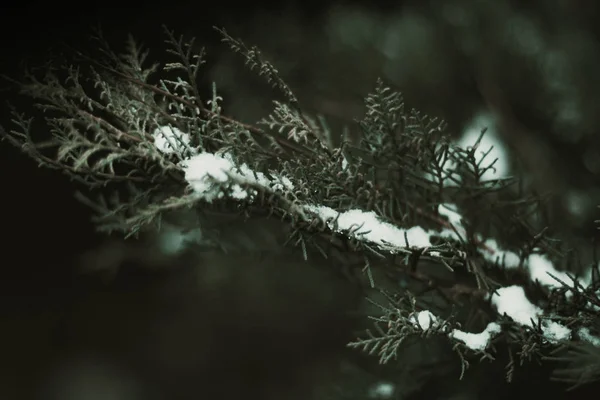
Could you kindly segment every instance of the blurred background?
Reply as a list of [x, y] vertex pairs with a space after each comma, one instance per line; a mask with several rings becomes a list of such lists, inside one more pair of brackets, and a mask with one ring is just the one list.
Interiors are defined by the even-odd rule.
[[[149, 48], [158, 61], [162, 60], [162, 23], [206, 47], [208, 57], [201, 83], [206, 91], [214, 81], [224, 100], [224, 113], [251, 124], [271, 112], [272, 100], [279, 97], [263, 79], [244, 67], [242, 58], [227, 49], [211, 26], [225, 27], [232, 36], [259, 47], [292, 88], [306, 111], [324, 116], [334, 132], [357, 131], [353, 121], [363, 115], [363, 97], [373, 89], [378, 78], [403, 93], [407, 106], [446, 120], [449, 134], [457, 143], [472, 144], [482, 128], [488, 128], [488, 146], [493, 144], [500, 159], [496, 176], [519, 176], [529, 190], [548, 195], [552, 236], [565, 240], [582, 254], [583, 261], [590, 261], [598, 235], [594, 220], [598, 219], [600, 158], [600, 74], [600, 4], [592, 0], [469, 0], [376, 2], [342, 1], [307, 2], [287, 1], [242, 4], [172, 1], [154, 4], [129, 2], [68, 4], [37, 2], [2, 5], [0, 72], [17, 77], [24, 63], [37, 66], [64, 43], [85, 51], [92, 25], [100, 23], [109, 41], [119, 49], [129, 32]], [[115, 365], [112, 359], [77, 351], [68, 343], [95, 315], [104, 315], [93, 329], [78, 334], [91, 338], [83, 347], [104, 355], [122, 346], [129, 348], [152, 326], [168, 323], [153, 314], [155, 307], [163, 307], [165, 281], [171, 281], [175, 291], [186, 282], [191, 261], [165, 258], [161, 263], [181, 266], [167, 278], [143, 272], [148, 257], [128, 257], [128, 246], [113, 243], [94, 233], [88, 210], [73, 199], [74, 185], [58, 173], [41, 169], [3, 142], [1, 152], [3, 229], [4, 233], [0, 307], [0, 397], [80, 399], [154, 398], [140, 388], [138, 370]], [[428, 392], [416, 372], [402, 372], [404, 385], [391, 391], [377, 390], [378, 379], [355, 371], [349, 363], [344, 370], [357, 386], [353, 394], [341, 389], [327, 394], [332, 399], [346, 396], [356, 398], [480, 398], [484, 389], [475, 366], [466, 382], [440, 381], [438, 394]], [[121, 277], [121, 287], [98, 284], [78, 275], [83, 254], [107, 264], [135, 263], [133, 277]], [[206, 333], [193, 317], [208, 306], [180, 308], [191, 301], [184, 295], [173, 306], [181, 313], [180, 326], [162, 340], [180, 341], [182, 355], [194, 347], [186, 347], [178, 332], [197, 332], [187, 336], [190, 344]], [[8, 110], [4, 101], [26, 109], [29, 105], [2, 82], [0, 89], [2, 124], [7, 127]], [[180, 362], [181, 389], [177, 398], [196, 398], [194, 367], [184, 368]], [[528, 376], [536, 391], [549, 388], [557, 399], [563, 392], [548, 384], [542, 371], [539, 377]], [[516, 384], [494, 390], [497, 395], [525, 390]], [[77, 378], [88, 391], [53, 389], [73, 386]], [[136, 354], [144, 354], [159, 346], [151, 340]], [[177, 379], [165, 376], [164, 389]], [[141, 288], [130, 288], [136, 279], [144, 282]], [[107, 340], [106, 326], [118, 338]], [[242, 295], [236, 290], [236, 296], [256, 296], [252, 289]], [[502, 382], [501, 367], [496, 382]]]

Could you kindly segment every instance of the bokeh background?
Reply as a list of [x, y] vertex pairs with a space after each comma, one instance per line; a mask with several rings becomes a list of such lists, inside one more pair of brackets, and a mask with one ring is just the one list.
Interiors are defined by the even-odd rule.
[[[0, 72], [17, 77], [24, 63], [37, 66], [64, 44], [88, 50], [90, 27], [99, 23], [110, 41], [119, 49], [129, 32], [150, 48], [157, 61], [161, 60], [162, 23], [188, 37], [194, 36], [209, 54], [201, 82], [206, 91], [214, 81], [224, 100], [224, 113], [251, 124], [267, 114], [278, 95], [259, 77], [244, 67], [242, 58], [227, 49], [211, 26], [225, 27], [230, 34], [260, 48], [277, 67], [308, 112], [323, 115], [335, 132], [355, 131], [354, 119], [362, 116], [364, 96], [372, 90], [378, 77], [403, 94], [408, 106], [446, 120], [450, 137], [466, 145], [483, 127], [502, 158], [497, 176], [519, 176], [530, 190], [549, 195], [548, 218], [553, 236], [565, 240], [582, 254], [583, 262], [591, 259], [598, 233], [596, 223], [600, 201], [600, 112], [600, 28], [598, 24], [600, 4], [592, 0], [478, 0], [416, 1], [384, 2], [313, 2], [293, 1], [246, 3], [179, 1], [152, 4], [131, 2], [66, 4], [45, 2], [3, 4], [0, 14]], [[60, 325], [76, 303], [87, 318], [97, 312], [107, 316], [103, 324], [119, 326], [140, 312], [151, 312], [141, 299], [155, 298], [151, 288], [142, 297], [134, 290], [109, 302], [90, 287], [77, 273], [83, 254], [104, 245], [96, 257], [109, 258], [128, 250], [106, 244], [106, 239], [94, 233], [87, 210], [73, 199], [74, 186], [58, 173], [41, 169], [3, 142], [0, 146], [3, 249], [0, 284], [0, 383], [0, 398], [40, 395], [36, 388], [49, 379], [45, 375], [71, 339]], [[477, 372], [465, 383], [441, 383], [438, 390], [455, 393], [456, 398], [476, 398], [483, 390], [476, 377], [484, 372]], [[125, 375], [93, 361], [89, 375], [107, 380], [90, 382], [89, 387], [108, 387]], [[5, 99], [20, 108], [30, 106], [2, 82], [0, 89], [2, 124], [6, 126], [7, 110]], [[409, 373], [403, 390], [397, 389], [393, 396], [410, 399], [428, 395]], [[367, 394], [377, 379], [349, 371], [364, 386], [354, 392]], [[182, 398], [194, 398], [193, 374], [182, 379]], [[553, 390], [556, 399], [563, 395], [541, 374], [530, 381]], [[524, 385], [495, 390], [496, 395], [524, 390]], [[443, 398], [444, 392], [421, 398]], [[106, 334], [98, 327], [90, 336]], [[193, 308], [187, 312], [197, 316], [198, 310]], [[148, 281], [161, 282], [162, 276]]]

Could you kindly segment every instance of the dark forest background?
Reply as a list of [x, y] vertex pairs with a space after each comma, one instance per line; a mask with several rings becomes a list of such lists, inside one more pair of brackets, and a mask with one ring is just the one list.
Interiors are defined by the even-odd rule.
[[[600, 137], [597, 130], [600, 125], [600, 45], [599, 4], [590, 0], [487, 1], [459, 0], [451, 1], [343, 2], [313, 2], [293, 1], [250, 3], [171, 1], [157, 4], [124, 2], [113, 5], [96, 3], [65, 4], [46, 2], [4, 4], [0, 12], [0, 73], [18, 77], [24, 65], [39, 65], [56, 52], [64, 51], [63, 44], [90, 51], [90, 28], [99, 23], [109, 41], [119, 48], [129, 32], [160, 57], [163, 24], [182, 34], [194, 36], [208, 51], [204, 89], [216, 80], [227, 113], [252, 123], [269, 110], [271, 97], [268, 86], [244, 69], [242, 61], [226, 49], [211, 26], [225, 27], [230, 33], [260, 47], [310, 110], [324, 113], [334, 128], [341, 130], [362, 112], [362, 97], [372, 89], [378, 76], [403, 92], [409, 105], [447, 120], [449, 133], [458, 139], [465, 126], [483, 110], [495, 113], [497, 134], [510, 150], [512, 171], [541, 193], [550, 193], [550, 217], [556, 237], [567, 238], [585, 257], [590, 255], [598, 235], [594, 222], [599, 216], [595, 205], [600, 204]], [[141, 304], [151, 297], [157, 281], [174, 279], [163, 276], [148, 278], [146, 287], [104, 303], [89, 294], [97, 285], [79, 274], [81, 255], [107, 242], [93, 230], [89, 211], [73, 198], [74, 185], [56, 171], [44, 170], [3, 142], [0, 146], [2, 257], [0, 276], [0, 398], [10, 399], [41, 395], [38, 389], [52, 364], [70, 349], [68, 329], [61, 326], [64, 316], [81, 302], [82, 322], [127, 309], [133, 314], [101, 320], [98, 324], [121, 324], [148, 310]], [[531, 364], [531, 374], [510, 386], [503, 383], [501, 367], [496, 386], [486, 387], [492, 397], [508, 395], [531, 396], [545, 394], [550, 398], [567, 398], [563, 386], [547, 381], [547, 369]], [[8, 118], [6, 102], [25, 109], [30, 105], [2, 81], [0, 87], [2, 125]], [[460, 392], [484, 393], [473, 381], [439, 384], [460, 399]], [[180, 398], [193, 398], [203, 390], [194, 387], [193, 373], [181, 379]], [[117, 329], [76, 331], [102, 336]], [[428, 396], [424, 388], [420, 398], [450, 398], [441, 393]]]

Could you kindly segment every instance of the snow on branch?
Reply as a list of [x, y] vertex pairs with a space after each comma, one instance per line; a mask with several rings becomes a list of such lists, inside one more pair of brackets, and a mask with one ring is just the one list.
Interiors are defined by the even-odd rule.
[[[270, 179], [260, 172], [253, 171], [246, 165], [236, 166], [232, 157], [227, 154], [223, 156], [207, 153], [201, 153], [181, 162], [185, 174], [185, 178], [198, 197], [209, 202], [226, 195], [222, 188], [229, 188], [229, 197], [236, 199], [245, 199], [256, 194], [256, 189], [245, 190], [244, 185], [250, 184], [260, 186], [267, 190], [291, 190], [295, 187], [289, 178], [272, 175]], [[329, 207], [306, 204], [302, 207], [308, 212], [313, 213], [323, 220], [332, 231], [343, 232], [359, 240], [374, 244], [380, 249], [393, 253], [413, 248], [425, 249], [432, 246], [432, 235], [457, 240], [458, 236], [454, 230], [446, 228], [439, 230], [426, 230], [419, 226], [403, 229], [384, 221], [373, 211], [367, 212], [357, 209], [338, 212]], [[552, 344], [571, 339], [571, 329], [554, 321], [539, 308], [531, 303], [520, 286], [509, 286], [497, 289], [489, 297], [498, 314], [508, 316], [516, 323], [522, 326], [533, 328], [540, 322], [545, 338]], [[559, 287], [563, 285], [556, 278], [566, 281], [570, 280], [569, 275], [556, 269], [548, 259], [539, 254], [532, 254], [522, 262], [517, 254], [499, 248], [494, 239], [487, 239], [480, 250], [485, 259], [496, 261], [502, 259], [504, 268], [521, 268], [527, 271], [531, 280], [550, 287]], [[454, 327], [446, 335], [463, 343], [469, 348], [476, 351], [483, 351], [488, 347], [492, 340], [501, 330], [501, 324], [492, 321], [481, 333], [465, 332]], [[463, 233], [462, 217], [452, 204], [440, 204], [438, 210], [440, 214], [447, 217], [450, 223]], [[428, 310], [422, 310], [412, 317], [419, 329], [425, 331], [436, 324], [440, 319]], [[600, 342], [600, 338], [593, 336], [587, 331], [580, 331], [584, 340], [596, 344]], [[589, 281], [583, 281], [584, 286], [589, 285]]]

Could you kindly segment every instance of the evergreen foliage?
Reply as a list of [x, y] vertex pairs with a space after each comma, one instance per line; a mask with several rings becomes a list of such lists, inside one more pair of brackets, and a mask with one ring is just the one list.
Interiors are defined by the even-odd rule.
[[[600, 279], [597, 261], [581, 267], [565, 246], [549, 236], [544, 220], [544, 198], [521, 189], [517, 179], [484, 179], [485, 172], [495, 167], [487, 148], [454, 146], [445, 134], [444, 122], [407, 107], [402, 96], [379, 79], [365, 99], [365, 113], [355, 121], [360, 140], [355, 140], [346, 132], [332, 132], [322, 117], [308, 115], [274, 66], [256, 49], [218, 29], [223, 41], [284, 97], [275, 101], [272, 113], [254, 124], [243, 123], [227, 115], [216, 84], [206, 96], [198, 80], [205, 60], [204, 52], [196, 53], [193, 39], [188, 41], [165, 28], [165, 48], [171, 62], [151, 64], [149, 53], [130, 37], [124, 54], [114, 52], [99, 31], [95, 36], [102, 59], [73, 50], [74, 64], [61, 62], [42, 71], [28, 71], [23, 81], [12, 80], [24, 95], [34, 99], [42, 119], [14, 110], [11, 128], [1, 128], [2, 137], [44, 167], [57, 169], [82, 186], [78, 197], [96, 212], [95, 223], [101, 232], [134, 236], [161, 226], [179, 212], [192, 210], [201, 220], [215, 214], [279, 220], [287, 227], [285, 245], [299, 250], [306, 261], [327, 259], [331, 268], [362, 289], [370, 311], [363, 330], [348, 346], [376, 357], [382, 363], [402, 362], [399, 350], [415, 341], [440, 337], [452, 347], [464, 375], [472, 363], [508, 357], [507, 378], [509, 382], [525, 362], [559, 361], [554, 377], [576, 386], [600, 379]], [[200, 225], [203, 246], [218, 245], [218, 239]], [[35, 132], [46, 128], [52, 137], [36, 141]]]

